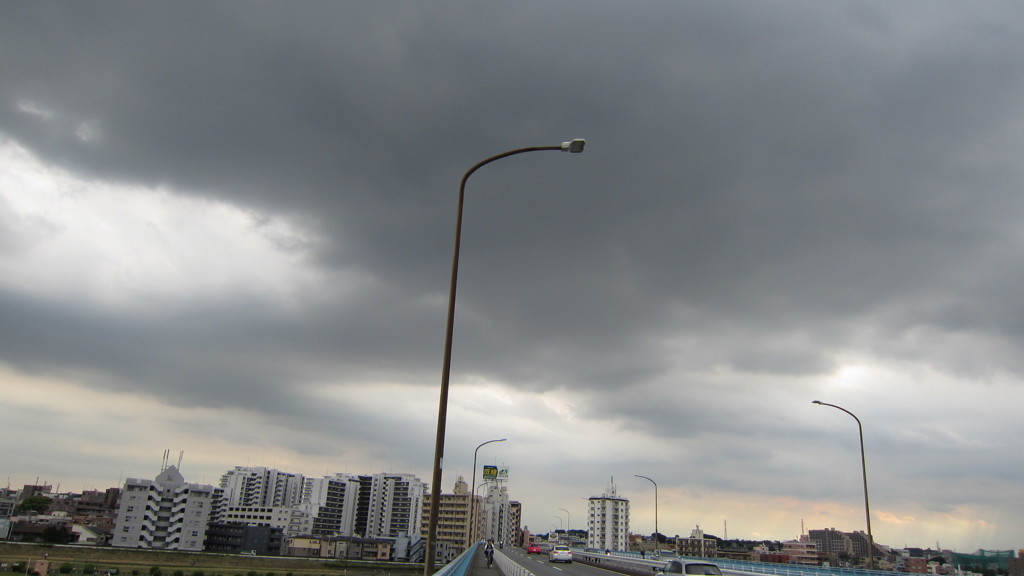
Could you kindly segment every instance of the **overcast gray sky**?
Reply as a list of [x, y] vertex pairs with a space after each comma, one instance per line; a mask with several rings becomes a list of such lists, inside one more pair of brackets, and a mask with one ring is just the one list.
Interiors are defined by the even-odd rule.
[[1024, 16], [1018, 2], [438, 1], [424, 2], [4, 2], [0, 9], [0, 412], [6, 430], [1, 471], [13, 486], [43, 480], [70, 490], [101, 489], [158, 472], [163, 450], [184, 451], [182, 471], [190, 482], [214, 483], [234, 465], [264, 465], [313, 476], [337, 472], [410, 472], [430, 481], [458, 182], [473, 163], [506, 150], [587, 138], [585, 153], [534, 152], [491, 163], [468, 180], [443, 490], [471, 471], [474, 447], [488, 439], [509, 438], [480, 450], [480, 463], [509, 465], [511, 496], [523, 502], [525, 523], [536, 533], [565, 526], [584, 528], [587, 499], [614, 484], [632, 503], [632, 531], [654, 531], [653, 477], [659, 484], [659, 531], [687, 535], [694, 526], [729, 538], [790, 539], [809, 528], [865, 529], [856, 421], [814, 399], [845, 406], [863, 421], [875, 539], [882, 544], [974, 549], [1024, 548], [1024, 419], [1024, 227]]

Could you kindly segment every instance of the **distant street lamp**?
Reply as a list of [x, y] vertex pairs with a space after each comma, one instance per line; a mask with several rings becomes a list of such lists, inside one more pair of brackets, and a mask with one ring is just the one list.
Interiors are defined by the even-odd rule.
[[845, 408], [832, 404], [815, 400], [811, 403], [820, 405], [833, 407], [846, 413], [852, 417], [857, 422], [859, 433], [863, 482], [868, 544], [868, 570], [873, 569], [874, 565], [873, 557], [874, 555], [874, 545], [870, 517], [870, 513], [867, 478], [865, 453], [863, 433], [863, 428], [861, 422], [857, 416]]
[[470, 525], [467, 531], [467, 539], [466, 548], [468, 548], [473, 540], [476, 527], [475, 518], [475, 501], [476, 497], [475, 490], [477, 454], [480, 448], [487, 444], [506, 441], [508, 439], [502, 438], [484, 442], [477, 446], [474, 452], [472, 475], [473, 475], [471, 492], [469, 516]]
[[558, 515], [553, 515], [552, 517], [558, 520], [559, 524], [559, 529], [562, 529], [562, 520], [560, 516]]
[[568, 533], [571, 529], [571, 516], [568, 510], [567, 510], [563, 508], [558, 508], [562, 511], [566, 512], [567, 516], [566, 523], [566, 532]]
[[466, 181], [474, 172], [485, 165], [500, 159], [527, 152], [553, 150], [574, 153], [582, 153], [586, 141], [582, 139], [575, 139], [560, 145], [531, 147], [511, 150], [488, 158], [477, 163], [466, 172], [461, 180], [458, 199], [454, 248], [452, 265], [443, 363], [431, 487], [431, 497], [425, 548], [424, 569], [424, 576], [432, 576], [434, 569], [436, 550], [436, 536], [441, 490], [442, 472], [452, 346], [463, 211]]
[[637, 477], [645, 479], [649, 481], [654, 485], [655, 493], [655, 532], [654, 537], [655, 541], [654, 554], [657, 558], [660, 544], [660, 535], [658, 531], [658, 485], [654, 480], [646, 476], [640, 475], [634, 475]]

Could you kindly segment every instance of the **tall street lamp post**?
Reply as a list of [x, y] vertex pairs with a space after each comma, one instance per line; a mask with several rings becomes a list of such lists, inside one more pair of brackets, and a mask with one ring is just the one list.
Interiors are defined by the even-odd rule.
[[657, 558], [660, 544], [660, 535], [658, 531], [658, 487], [656, 482], [652, 479], [646, 476], [640, 475], [634, 475], [637, 477], [645, 479], [649, 481], [654, 485], [655, 493], [655, 532], [654, 536], [655, 542], [654, 554]]
[[584, 139], [575, 139], [560, 145], [531, 147], [511, 150], [488, 158], [479, 162], [468, 170], [461, 180], [458, 199], [456, 224], [447, 318], [445, 342], [434, 457], [431, 486], [431, 499], [426, 540], [424, 564], [424, 576], [432, 576], [435, 562], [436, 535], [438, 518], [446, 422], [455, 308], [465, 188], [468, 178], [477, 170], [487, 164], [506, 157], [528, 152], [552, 150], [579, 153], [583, 151], [585, 144]]
[[811, 403], [820, 405], [833, 407], [846, 413], [852, 417], [857, 422], [859, 433], [864, 495], [866, 523], [867, 528], [868, 548], [868, 569], [874, 569], [874, 545], [870, 519], [870, 512], [864, 443], [863, 432], [863, 428], [861, 422], [857, 416], [845, 408], [832, 404], [815, 400]]
[[475, 490], [477, 455], [480, 448], [487, 444], [506, 441], [506, 438], [500, 439], [490, 440], [482, 443], [475, 448], [474, 455], [472, 473], [472, 483], [469, 516], [470, 525], [467, 531], [467, 537], [466, 548], [468, 548], [473, 540], [476, 526], [475, 519], [475, 503], [476, 495]]
[[568, 533], [571, 528], [571, 516], [569, 512], [569, 511], [563, 508], [558, 508], [562, 511], [566, 512], [567, 516], [566, 525], [566, 532], [568, 535]]

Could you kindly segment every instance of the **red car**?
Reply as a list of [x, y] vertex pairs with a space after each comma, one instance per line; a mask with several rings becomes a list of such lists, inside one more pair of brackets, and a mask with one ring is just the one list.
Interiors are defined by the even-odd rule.
[[543, 553], [541, 547], [537, 544], [532, 544], [528, 546], [527, 551], [528, 554], [541, 554]]

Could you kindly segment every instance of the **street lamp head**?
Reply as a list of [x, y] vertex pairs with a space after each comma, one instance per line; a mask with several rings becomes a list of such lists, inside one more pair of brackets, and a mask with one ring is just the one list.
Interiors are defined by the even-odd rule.
[[819, 400], [814, 400], [813, 399], [812, 404], [820, 404], [818, 405], [824, 404]]
[[585, 144], [585, 139], [575, 139], [568, 142], [562, 142], [561, 147], [562, 151], [567, 151], [571, 153], [580, 153], [583, 151]]

